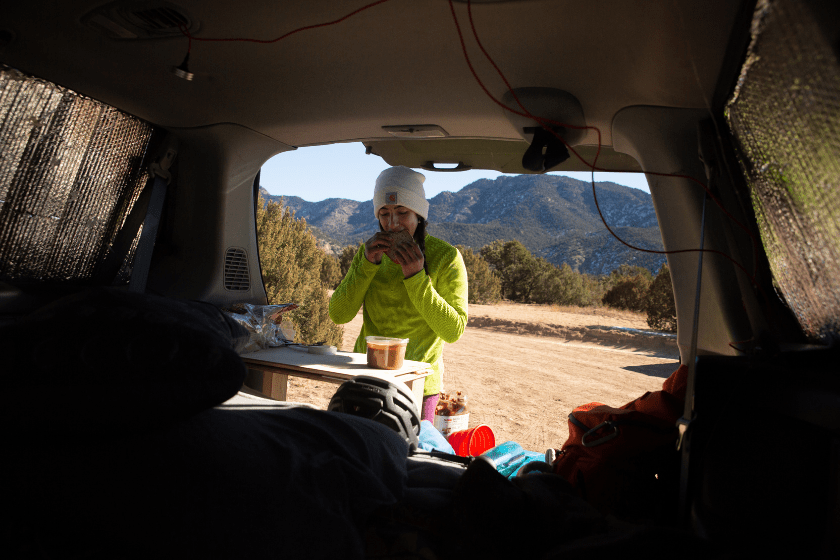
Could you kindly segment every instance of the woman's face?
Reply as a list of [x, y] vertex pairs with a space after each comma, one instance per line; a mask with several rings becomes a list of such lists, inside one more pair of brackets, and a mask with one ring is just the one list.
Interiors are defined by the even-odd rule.
[[379, 211], [378, 216], [382, 229], [387, 232], [392, 233], [403, 230], [407, 230], [413, 237], [419, 223], [419, 216], [413, 211], [403, 206], [395, 205], [384, 205]]

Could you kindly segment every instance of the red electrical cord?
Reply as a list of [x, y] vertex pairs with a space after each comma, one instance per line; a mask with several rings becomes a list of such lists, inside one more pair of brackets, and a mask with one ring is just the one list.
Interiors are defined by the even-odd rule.
[[[632, 245], [619, 237], [610, 227], [603, 216], [597, 196], [594, 178], [594, 171], [619, 172], [631, 172], [627, 170], [609, 170], [600, 168], [596, 165], [602, 146], [601, 131], [595, 126], [577, 126], [535, 116], [526, 109], [517, 96], [513, 88], [501, 70], [486, 50], [478, 36], [471, 10], [471, 0], [467, 2], [468, 15], [474, 38], [482, 53], [498, 74], [522, 111], [518, 111], [499, 100], [489, 91], [477, 74], [467, 51], [462, 31], [455, 12], [453, 1], [449, 0], [450, 9], [466, 62], [475, 80], [490, 99], [505, 110], [534, 120], [558, 139], [583, 163], [590, 168], [592, 175], [591, 183], [595, 204], [603, 224], [610, 234], [621, 243], [636, 251], [666, 255], [693, 252], [703, 252], [720, 255], [727, 259], [747, 275], [751, 282], [763, 292], [755, 277], [757, 261], [754, 257], [754, 270], [752, 274], [742, 265], [726, 253], [712, 249], [688, 249], [665, 251], [646, 249]], [[596, 155], [592, 163], [588, 162], [549, 125], [577, 129], [587, 129], [596, 131], [598, 139]], [[751, 231], [725, 208], [722, 203], [708, 188], [704, 183], [688, 175], [681, 174], [644, 171], [646, 174], [687, 179], [699, 185], [726, 215], [749, 235], [753, 243], [753, 250], [757, 253], [757, 241]]]
[[263, 44], [270, 44], [278, 42], [300, 32], [334, 25], [342, 22], [368, 9], [387, 2], [391, 0], [377, 0], [351, 12], [342, 17], [332, 21], [300, 27], [273, 39], [264, 40], [249, 38], [209, 38], [195, 37], [191, 36], [186, 28], [181, 26], [182, 33], [192, 40], [210, 42], [249, 42]]
[[189, 32], [187, 28], [187, 27], [182, 24], [179, 25], [179, 29], [188, 39], [188, 45], [187, 54], [188, 56], [191, 52], [192, 42], [193, 38], [191, 34]]
[[[621, 238], [610, 227], [602, 213], [597, 196], [594, 177], [595, 171], [616, 172], [630, 172], [630, 170], [610, 170], [597, 167], [597, 162], [602, 146], [601, 130], [593, 126], [577, 126], [535, 116], [525, 108], [504, 74], [484, 47], [478, 35], [472, 15], [471, 0], [467, 1], [468, 16], [475, 41], [487, 60], [493, 67], [522, 111], [509, 107], [492, 95], [479, 77], [473, 66], [467, 51], [460, 25], [457, 18], [452, 0], [449, 0], [450, 10], [459, 38], [465, 60], [474, 78], [486, 95], [495, 103], [509, 112], [532, 119], [562, 142], [575, 156], [591, 170], [591, 182], [593, 197], [600, 219], [609, 233], [618, 241], [629, 248], [642, 252], [667, 255], [680, 253], [701, 252], [720, 255], [729, 261], [745, 274], [753, 286], [757, 288], [762, 296], [768, 317], [773, 315], [773, 308], [767, 293], [756, 279], [758, 263], [759, 243], [750, 229], [731, 214], [704, 183], [691, 176], [683, 174], [643, 171], [649, 175], [688, 179], [701, 187], [720, 209], [723, 213], [747, 233], [752, 242], [753, 254], [753, 272], [751, 273], [740, 263], [728, 254], [714, 249], [688, 249], [665, 251], [646, 249], [632, 245]], [[592, 163], [588, 162], [549, 125], [577, 129], [590, 129], [596, 132], [598, 140], [596, 155]]]
[[[703, 182], [685, 174], [644, 171], [646, 175], [687, 179], [699, 185], [725, 215], [745, 231], [752, 241], [754, 254], [754, 268], [752, 274], [736, 260], [724, 252], [713, 249], [687, 249], [664, 251], [641, 248], [626, 242], [612, 230], [603, 215], [597, 196], [594, 177], [594, 172], [635, 172], [631, 170], [619, 170], [599, 168], [597, 164], [602, 146], [602, 136], [599, 128], [592, 126], [577, 126], [533, 115], [521, 102], [504, 74], [484, 47], [479, 37], [472, 14], [472, 0], [467, 0], [467, 11], [474, 39], [487, 61], [492, 65], [521, 110], [516, 110], [496, 98], [488, 89], [479, 77], [467, 52], [463, 34], [454, 8], [453, 1], [449, 0], [450, 11], [457, 31], [464, 58], [474, 78], [489, 99], [505, 110], [517, 115], [532, 119], [562, 142], [592, 173], [591, 182], [593, 196], [600, 219], [609, 233], [621, 243], [629, 248], [642, 252], [667, 255], [680, 253], [701, 252], [720, 255], [729, 260], [749, 278], [752, 284], [758, 288], [769, 305], [769, 300], [761, 285], [756, 280], [758, 260], [758, 241], [750, 229], [731, 214]], [[180, 30], [188, 39], [188, 56], [191, 50], [193, 40], [208, 42], [249, 42], [261, 44], [273, 44], [300, 32], [335, 25], [373, 7], [386, 3], [391, 0], [376, 0], [337, 19], [327, 22], [300, 27], [273, 39], [233, 38], [213, 38], [193, 37], [185, 26], [179, 26]], [[555, 127], [595, 131], [598, 142], [595, 157], [591, 163], [587, 161], [556, 132]]]
[[[630, 172], [630, 170], [609, 170], [597, 167], [597, 162], [602, 146], [601, 130], [593, 126], [576, 126], [536, 116], [525, 108], [504, 74], [484, 47], [478, 35], [471, 9], [472, 1], [468, 0], [467, 5], [469, 19], [474, 38], [481, 51], [500, 77], [522, 111], [515, 110], [499, 100], [490, 92], [479, 77], [472, 63], [466, 48], [462, 31], [455, 12], [453, 2], [449, 0], [450, 9], [457, 31], [465, 60], [474, 78], [489, 99], [507, 111], [534, 120], [558, 139], [583, 163], [591, 169], [593, 197], [600, 217], [605, 227], [612, 236], [627, 247], [637, 251], [658, 254], [674, 254], [701, 251], [700, 249], [690, 249], [666, 251], [651, 250], [635, 246], [623, 240], [610, 228], [603, 215], [597, 196], [594, 178], [594, 171], [609, 172]], [[297, 33], [338, 24], [366, 10], [385, 3], [391, 0], [377, 0], [332, 21], [300, 27], [273, 39], [264, 40], [249, 38], [213, 38], [193, 37], [185, 26], [179, 26], [180, 30], [188, 39], [188, 55], [191, 51], [192, 41], [219, 42], [251, 42], [261, 44], [270, 44], [278, 42]], [[588, 162], [552, 128], [552, 126], [584, 130], [592, 130], [596, 132], [598, 140], [596, 155], [592, 163]], [[649, 175], [681, 178], [690, 180], [701, 186], [720, 209], [749, 235], [753, 242], [753, 249], [757, 254], [757, 241], [751, 231], [730, 213], [704, 183], [688, 175], [645, 171]], [[722, 255], [747, 274], [756, 286], [755, 271], [751, 274], [739, 263], [723, 252], [711, 249], [703, 249], [702, 251]]]

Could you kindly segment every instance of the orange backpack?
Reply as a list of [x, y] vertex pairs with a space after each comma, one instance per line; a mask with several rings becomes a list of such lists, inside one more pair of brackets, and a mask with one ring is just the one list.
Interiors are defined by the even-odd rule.
[[619, 408], [593, 402], [575, 408], [569, 416], [569, 436], [553, 464], [553, 471], [571, 483], [582, 497], [601, 511], [626, 519], [668, 521], [664, 517], [675, 511], [678, 495], [680, 458], [676, 448], [678, 433], [676, 422], [683, 413], [688, 367], [682, 365], [663, 384], [662, 391], [650, 392]]

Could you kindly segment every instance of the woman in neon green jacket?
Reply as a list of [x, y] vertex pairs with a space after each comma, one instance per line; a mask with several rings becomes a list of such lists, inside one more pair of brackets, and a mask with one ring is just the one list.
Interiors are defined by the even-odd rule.
[[[331, 297], [329, 311], [331, 319], [338, 324], [347, 323], [354, 318], [363, 304], [363, 326], [354, 348], [355, 352], [366, 352], [365, 336], [381, 336], [410, 339], [406, 351], [406, 359], [431, 363], [434, 373], [425, 379], [422, 419], [432, 420], [441, 389], [443, 369], [442, 355], [444, 342], [453, 343], [463, 334], [468, 318], [468, 285], [466, 269], [460, 252], [450, 244], [425, 233], [429, 206], [423, 186], [425, 176], [406, 167], [399, 166], [386, 169], [377, 177], [373, 199], [374, 212], [381, 229], [360, 247], [347, 274]], [[390, 235], [404, 230], [411, 234], [413, 240], [393, 243]], [[385, 253], [390, 250], [393, 260]]]

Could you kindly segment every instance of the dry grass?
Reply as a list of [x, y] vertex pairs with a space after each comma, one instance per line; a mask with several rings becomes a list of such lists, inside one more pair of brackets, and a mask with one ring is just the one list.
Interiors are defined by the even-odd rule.
[[586, 307], [551, 305], [526, 304], [507, 302], [489, 305], [473, 304], [469, 306], [469, 313], [471, 320], [481, 318], [488, 318], [496, 320], [510, 320], [568, 327], [581, 327], [597, 325], [604, 326], [612, 326], [642, 329], [648, 329], [646, 316], [641, 313], [605, 307]]
[[608, 318], [612, 318], [629, 321], [638, 321], [646, 324], [646, 314], [634, 311], [617, 309], [604, 306], [590, 306], [586, 307], [572, 306], [552, 305], [545, 306], [548, 310], [561, 313], [565, 313], [589, 316], [594, 316]]

